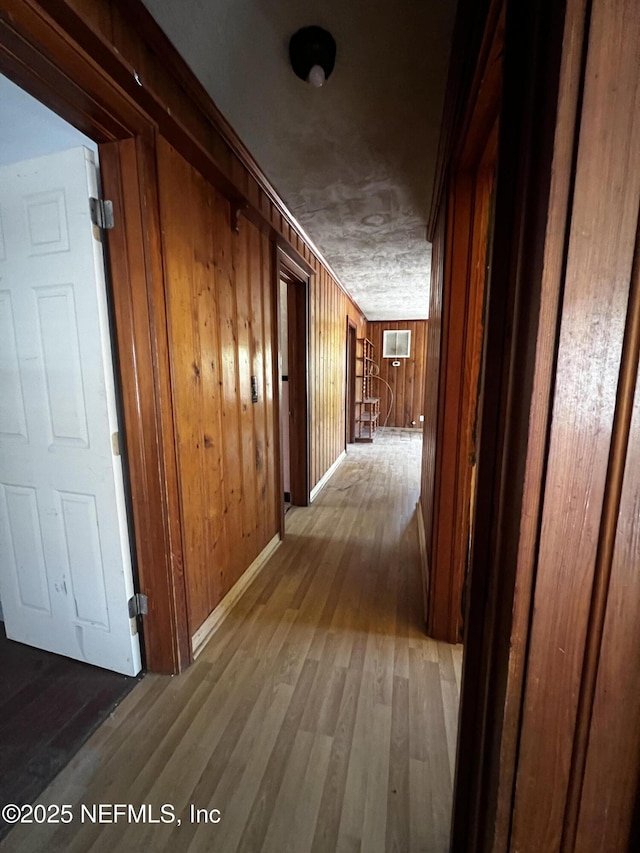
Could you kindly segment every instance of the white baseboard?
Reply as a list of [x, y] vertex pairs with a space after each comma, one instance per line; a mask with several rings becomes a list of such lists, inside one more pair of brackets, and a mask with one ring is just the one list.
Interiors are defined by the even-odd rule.
[[421, 499], [419, 499], [416, 507], [419, 547], [423, 597], [424, 617], [426, 624], [428, 616], [429, 573], [429, 568], [426, 544], [426, 534], [424, 524], [424, 519]]
[[276, 534], [273, 538], [251, 564], [194, 634], [192, 638], [192, 654], [194, 659], [198, 656], [212, 636], [246, 590], [259, 573], [281, 542], [280, 535]]
[[311, 491], [310, 496], [310, 503], [314, 500], [318, 494], [326, 484], [346, 457], [346, 452], [344, 450]]

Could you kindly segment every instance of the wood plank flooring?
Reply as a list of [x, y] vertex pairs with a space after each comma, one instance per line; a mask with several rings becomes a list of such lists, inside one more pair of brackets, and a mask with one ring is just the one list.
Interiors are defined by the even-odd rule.
[[[348, 456], [311, 507], [287, 513], [287, 537], [191, 668], [179, 677], [146, 676], [39, 798], [40, 804], [71, 804], [74, 818], [69, 825], [17, 826], [0, 846], [3, 851], [93, 851], [188, 851], [301, 853], [446, 851], [448, 838], [462, 649], [431, 641], [423, 634], [415, 509], [419, 488], [421, 437], [417, 432], [387, 429], [371, 445], [350, 445]], [[114, 814], [112, 803], [148, 807], [144, 824]], [[102, 824], [93, 824], [80, 807], [106, 803]], [[162, 804], [170, 805], [180, 822], [160, 823]], [[218, 823], [193, 821], [191, 807], [204, 810]]]

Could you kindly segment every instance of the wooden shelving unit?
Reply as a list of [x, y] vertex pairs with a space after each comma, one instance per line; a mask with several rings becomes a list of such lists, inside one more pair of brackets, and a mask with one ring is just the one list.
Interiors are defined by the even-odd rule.
[[374, 365], [374, 347], [371, 341], [366, 338], [358, 338], [356, 350], [356, 376], [359, 381], [357, 385], [355, 405], [355, 441], [360, 442], [372, 442], [378, 427], [379, 415], [379, 397], [372, 396], [371, 381], [371, 372]]

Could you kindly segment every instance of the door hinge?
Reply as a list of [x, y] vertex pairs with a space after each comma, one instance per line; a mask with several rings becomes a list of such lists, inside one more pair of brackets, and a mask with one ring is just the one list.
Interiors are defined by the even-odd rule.
[[112, 445], [112, 451], [114, 456], [120, 456], [119, 432], [114, 432], [111, 437]]
[[137, 592], [128, 600], [128, 611], [130, 619], [139, 616], [146, 615], [148, 612], [148, 596]]
[[90, 202], [91, 218], [94, 225], [103, 230], [113, 229], [114, 225], [113, 203], [109, 200], [98, 199], [94, 197], [90, 197]]

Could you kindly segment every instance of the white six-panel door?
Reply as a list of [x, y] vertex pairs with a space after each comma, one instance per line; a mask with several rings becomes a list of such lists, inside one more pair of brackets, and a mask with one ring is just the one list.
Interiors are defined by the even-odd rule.
[[127, 602], [134, 592], [126, 520], [121, 463], [111, 436], [118, 432], [100, 231], [91, 224], [89, 198], [98, 194], [93, 153], [84, 147], [0, 168], [0, 595], [8, 638], [127, 674], [140, 671], [140, 648], [134, 620], [129, 620]]

